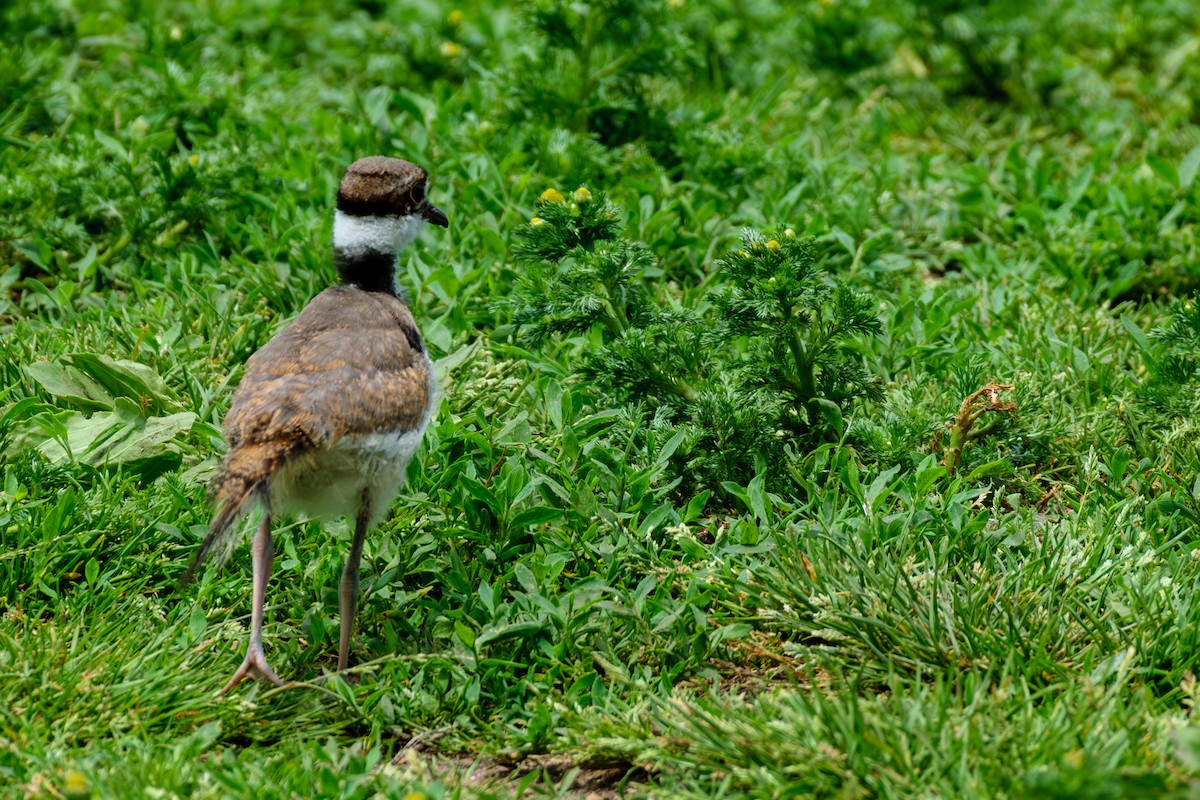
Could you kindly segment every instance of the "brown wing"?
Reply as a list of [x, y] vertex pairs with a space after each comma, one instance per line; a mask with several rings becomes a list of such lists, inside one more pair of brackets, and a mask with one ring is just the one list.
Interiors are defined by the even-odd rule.
[[292, 323], [248, 360], [246, 372], [235, 394], [224, 427], [230, 451], [251, 444], [290, 440], [296, 449], [329, 446], [347, 434], [410, 430], [419, 424], [430, 402], [430, 378], [422, 341], [408, 308], [398, 298], [348, 287], [334, 287], [319, 294]]

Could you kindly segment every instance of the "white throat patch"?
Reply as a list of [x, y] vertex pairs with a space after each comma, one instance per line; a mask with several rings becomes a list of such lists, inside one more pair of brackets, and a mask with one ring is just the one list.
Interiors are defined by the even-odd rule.
[[406, 247], [414, 240], [425, 223], [424, 219], [415, 214], [403, 217], [371, 216], [354, 216], [346, 214], [339, 210], [335, 214], [333, 230], [333, 247], [338, 250], [349, 253], [367, 251], [395, 253]]

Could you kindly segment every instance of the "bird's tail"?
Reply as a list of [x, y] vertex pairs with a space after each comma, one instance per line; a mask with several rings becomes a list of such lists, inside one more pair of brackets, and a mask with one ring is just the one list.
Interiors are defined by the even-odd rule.
[[213, 485], [213, 498], [219, 505], [208, 532], [180, 581], [181, 588], [187, 586], [197, 570], [215, 549], [224, 552], [235, 523], [250, 509], [254, 500], [261, 499], [266, 487], [266, 480], [294, 448], [280, 442], [268, 442], [243, 446], [227, 454], [219, 474]]

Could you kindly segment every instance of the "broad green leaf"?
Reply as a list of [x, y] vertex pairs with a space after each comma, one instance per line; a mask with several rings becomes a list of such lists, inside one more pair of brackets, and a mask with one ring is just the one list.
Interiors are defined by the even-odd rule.
[[83, 411], [96, 411], [111, 410], [113, 406], [113, 396], [84, 372], [73, 367], [51, 362], [36, 362], [25, 366], [25, 373], [46, 391], [55, 397]]
[[139, 472], [158, 473], [181, 461], [173, 441], [189, 432], [196, 418], [192, 412], [182, 412], [164, 417], [141, 418], [128, 400], [119, 397], [114, 411], [95, 413], [89, 416], [74, 411], [38, 415], [14, 427], [5, 453], [12, 453], [34, 448], [53, 464], [80, 463], [99, 468], [125, 466]]
[[536, 636], [547, 630], [547, 625], [539, 622], [520, 622], [501, 626], [497, 628], [486, 628], [476, 639], [476, 647], [481, 648], [511, 639], [526, 638]]
[[1091, 164], [1087, 164], [1071, 179], [1068, 190], [1068, 199], [1066, 205], [1069, 208], [1073, 208], [1082, 197], [1091, 183], [1094, 174], [1094, 170]]
[[193, 642], [198, 641], [202, 636], [207, 626], [207, 617], [203, 605], [197, 602], [194, 606], [189, 618], [188, 624], [190, 637]]
[[709, 498], [711, 495], [711, 490], [704, 490], [692, 498], [687, 505], [683, 518], [683, 522], [689, 522], [700, 517], [703, 512]]
[[1179, 187], [1185, 190], [1190, 189], [1200, 168], [1200, 144], [1189, 151], [1182, 160], [1178, 171]]
[[999, 459], [978, 466], [969, 473], [964, 480], [964, 483], [969, 483], [986, 477], [990, 477], [1007, 474], [1011, 474], [1013, 468], [1011, 462], [1006, 459]]
[[889, 484], [899, 471], [901, 466], [897, 465], [879, 474], [866, 491], [865, 500], [872, 512], [879, 510], [892, 492], [892, 488]]
[[654, 621], [651, 632], [657, 634], [667, 630], [677, 622], [678, 620], [688, 609], [686, 605], [680, 604], [671, 612], [658, 616]]
[[1154, 357], [1154, 350], [1146, 335], [1136, 323], [1128, 315], [1122, 315], [1120, 319], [1121, 324], [1134, 340], [1146, 359], [1149, 367], [1152, 369], [1156, 366], [1156, 360]]
[[97, 129], [93, 131], [94, 138], [107, 150], [119, 160], [124, 161], [129, 160], [129, 154], [121, 143], [101, 130]]
[[642, 521], [638, 528], [639, 535], [648, 536], [652, 531], [661, 529], [669, 520], [675, 511], [670, 504], [663, 504], [654, 508]]
[[753, 631], [753, 627], [747, 623], [735, 623], [722, 626], [710, 634], [710, 641], [715, 644], [727, 640], [735, 640], [745, 638]]
[[552, 508], [540, 506], [526, 509], [514, 515], [509, 522], [509, 526], [517, 529], [537, 526], [562, 519], [563, 511]]
[[533, 573], [528, 566], [522, 563], [518, 563], [514, 568], [514, 575], [525, 591], [531, 594], [536, 594], [538, 591], [538, 583]]
[[465, 476], [460, 479], [460, 484], [472, 498], [481, 503], [498, 519], [502, 516], [502, 505], [491, 490], [475, 479]]
[[390, 101], [392, 105], [408, 114], [417, 122], [423, 125], [426, 121], [426, 113], [422, 108], [422, 104], [425, 100], [405, 91], [398, 89], [390, 93]]
[[751, 508], [760, 524], [768, 526], [773, 518], [773, 505], [772, 500], [766, 490], [764, 476], [761, 472], [751, 480], [747, 487], [747, 495]]
[[86, 373], [103, 386], [114, 397], [123, 397], [131, 399], [146, 413], [157, 413], [178, 410], [180, 405], [161, 377], [151, 368], [134, 361], [118, 359], [98, 354], [78, 353], [67, 356], [66, 360], [73, 366]]
[[83, 460], [96, 467], [123, 464], [132, 465], [161, 455], [169, 451], [172, 440], [189, 432], [196, 417], [192, 412], [181, 412], [169, 416], [147, 418], [141, 426], [131, 424], [127, 413], [122, 417], [123, 429], [105, 440], [96, 442], [94, 447], [88, 450]]
[[483, 340], [479, 338], [468, 344], [461, 347], [435, 362], [434, 369], [439, 385], [446, 387], [453, 372], [474, 357], [480, 350]]
[[922, 497], [928, 494], [936, 483], [942, 478], [947, 475], [947, 471], [946, 467], [941, 465], [931, 466], [925, 466], [925, 464], [933, 460], [928, 458], [917, 472], [916, 479], [916, 496]]
[[857, 247], [853, 237], [839, 227], [835, 227], [831, 230], [829, 235], [837, 241], [848, 253], [852, 257], [857, 253]]
[[1175, 187], [1180, 187], [1180, 176], [1174, 165], [1168, 160], [1159, 156], [1152, 155], [1147, 157], [1147, 164], [1150, 168], [1163, 182]]
[[487, 581], [482, 581], [477, 589], [477, 595], [484, 606], [490, 614], [495, 614], [495, 599], [493, 587]]
[[656, 455], [655, 468], [657, 469], [664, 466], [676, 451], [684, 439], [686, 431], [685, 429], [680, 429], [665, 443]]

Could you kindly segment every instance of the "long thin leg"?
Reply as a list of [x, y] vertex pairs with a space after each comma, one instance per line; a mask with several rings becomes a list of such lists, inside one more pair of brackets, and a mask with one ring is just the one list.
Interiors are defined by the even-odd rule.
[[351, 548], [346, 561], [339, 589], [340, 610], [341, 620], [340, 642], [338, 662], [338, 672], [347, 669], [349, 651], [356, 611], [356, 607], [359, 584], [359, 570], [363, 546], [368, 525], [370, 520], [371, 502], [369, 490], [364, 489], [356, 517], [356, 523]]
[[283, 686], [282, 682], [270, 667], [265, 658], [262, 642], [262, 628], [266, 588], [272, 569], [273, 547], [269, 512], [264, 512], [263, 518], [254, 536], [251, 549], [253, 574], [251, 630], [249, 645], [245, 659], [233, 676], [220, 692], [222, 696], [248, 677], [268, 680], [277, 686]]

